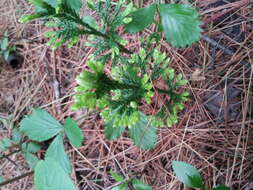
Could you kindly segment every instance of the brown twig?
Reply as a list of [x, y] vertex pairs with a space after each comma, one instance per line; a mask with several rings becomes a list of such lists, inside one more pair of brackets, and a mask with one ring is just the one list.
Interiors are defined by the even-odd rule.
[[35, 171], [31, 171], [29, 172], [16, 177], [9, 180], [3, 181], [5, 182], [0, 183], [0, 187], [1, 187], [8, 184], [16, 181], [20, 179], [24, 178], [33, 174], [34, 172]]
[[[204, 35], [203, 35], [200, 37], [211, 45], [215, 47], [216, 48], [218, 48], [222, 50], [225, 54], [233, 56], [235, 53], [235, 52], [230, 49], [229, 49], [222, 45], [217, 42], [209, 37]], [[245, 65], [247, 65], [250, 64], [244, 61], [240, 61], [240, 64]]]
[[6, 155], [2, 155], [0, 158], [0, 160], [5, 159], [5, 158], [8, 159], [8, 157], [12, 155], [21, 151], [21, 149], [19, 149], [17, 150], [12, 152]]

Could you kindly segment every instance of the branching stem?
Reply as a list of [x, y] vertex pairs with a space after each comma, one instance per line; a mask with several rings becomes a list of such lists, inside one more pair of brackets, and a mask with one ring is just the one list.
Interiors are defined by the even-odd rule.
[[63, 17], [70, 19], [68, 20], [73, 20], [71, 21], [75, 22], [88, 29], [89, 30], [82, 30], [84, 34], [90, 34], [101, 37], [105, 39], [111, 40], [115, 42], [113, 43], [116, 43], [119, 48], [120, 51], [128, 54], [133, 54], [133, 52], [132, 52], [119, 43], [113, 39], [111, 39], [111, 37], [107, 34], [101, 32], [97, 30], [88, 24], [86, 23], [80, 18], [76, 16], [69, 16], [63, 13], [59, 14], [56, 14], [55, 17], [60, 17], [65, 18]]

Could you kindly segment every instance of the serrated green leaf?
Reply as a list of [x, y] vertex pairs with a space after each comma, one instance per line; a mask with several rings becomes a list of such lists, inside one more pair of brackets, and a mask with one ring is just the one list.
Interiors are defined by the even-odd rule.
[[133, 20], [129, 23], [125, 25], [125, 28], [126, 32], [133, 33], [138, 32], [144, 29], [150, 25], [154, 20], [154, 18], [156, 10], [156, 6], [157, 5], [153, 4], [146, 7], [142, 8], [141, 8], [131, 14], [130, 16], [132, 19]]
[[33, 154], [29, 152], [26, 152], [22, 155], [24, 155], [24, 157], [28, 164], [30, 168], [34, 169], [39, 161], [39, 159]]
[[38, 190], [77, 190], [77, 189], [72, 181], [68, 175], [58, 162], [52, 158], [48, 157], [44, 160], [39, 161], [39, 162], [35, 168], [34, 180], [35, 182], [35, 189]]
[[155, 126], [151, 126], [151, 122], [150, 122], [145, 114], [141, 113], [140, 114], [140, 121], [130, 128], [129, 127], [129, 132], [130, 136], [133, 141], [135, 145], [145, 150], [147, 150], [152, 149], [155, 145], [157, 141], [157, 129]]
[[107, 139], [112, 140], [119, 138], [123, 132], [124, 132], [125, 128], [124, 126], [120, 127], [122, 126], [117, 127], [113, 127], [113, 123], [115, 122], [112, 121], [110, 121], [106, 123], [105, 126], [105, 135]]
[[123, 182], [124, 181], [124, 177], [115, 172], [111, 171], [110, 172], [110, 176], [111, 174], [112, 178], [118, 182]]
[[50, 115], [47, 111], [39, 109], [34, 109], [32, 114], [30, 116], [26, 116], [23, 120], [22, 118], [20, 130], [24, 133], [32, 140], [40, 142], [47, 140], [53, 137], [62, 131], [63, 127], [62, 126], [54, 117]]
[[22, 137], [22, 135], [18, 128], [14, 128], [12, 131], [12, 139], [15, 143], [19, 143], [21, 141]]
[[79, 148], [81, 145], [84, 139], [83, 133], [82, 132], [75, 121], [71, 118], [67, 118], [65, 121], [65, 122], [64, 126], [65, 130], [67, 136], [70, 141], [70, 143], [74, 145], [75, 147]]
[[167, 40], [170, 43], [175, 47], [184, 47], [193, 43], [199, 40], [200, 39], [201, 31], [200, 24], [201, 24], [198, 13], [195, 9], [188, 5], [184, 4], [160, 4], [159, 7], [161, 19], [162, 26]]
[[7, 138], [4, 138], [0, 140], [0, 150], [4, 151], [10, 147], [12, 146], [13, 141], [11, 139]]
[[214, 188], [211, 190], [230, 190], [230, 188], [224, 185], [219, 185]]
[[63, 143], [63, 139], [61, 134], [57, 135], [59, 136], [56, 136], [52, 143], [50, 145], [46, 152], [46, 153], [45, 157], [48, 158], [48, 157], [52, 158], [58, 162], [64, 170], [67, 173], [71, 173], [71, 166], [70, 161], [66, 153], [65, 152]]
[[152, 190], [152, 188], [151, 187], [140, 180], [136, 179], [133, 179], [132, 182], [132, 184], [135, 189], [136, 190]]
[[204, 186], [202, 178], [200, 174], [196, 168], [195, 168], [191, 165], [187, 163], [179, 161], [172, 161], [172, 167], [175, 173], [178, 180], [185, 184], [186, 186], [194, 188], [204, 188]]

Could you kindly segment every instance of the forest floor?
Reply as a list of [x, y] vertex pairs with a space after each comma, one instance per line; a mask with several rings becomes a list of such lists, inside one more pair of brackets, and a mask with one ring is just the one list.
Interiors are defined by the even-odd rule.
[[[192, 4], [198, 7], [203, 23], [203, 35], [202, 40], [190, 47], [181, 49], [173, 48], [164, 40], [160, 44], [162, 49], [171, 59], [171, 65], [176, 71], [181, 72], [190, 81], [184, 88], [190, 92], [191, 96], [180, 116], [179, 123], [171, 128], [159, 128], [159, 141], [155, 148], [149, 151], [143, 151], [136, 147], [125, 133], [119, 140], [107, 141], [103, 133], [103, 123], [98, 114], [91, 114], [84, 110], [78, 111], [71, 111], [73, 90], [76, 85], [75, 78], [85, 67], [87, 58], [95, 49], [85, 47], [85, 37], [79, 43], [70, 49], [64, 46], [54, 51], [46, 45], [47, 40], [42, 34], [49, 29], [43, 25], [43, 21], [37, 21], [26, 24], [21, 24], [17, 21], [23, 14], [32, 13], [33, 7], [25, 0], [0, 0], [0, 40], [7, 29], [12, 45], [17, 45], [17, 50], [24, 58], [23, 64], [15, 68], [0, 62], [0, 118], [9, 122], [0, 125], [0, 139], [12, 136], [10, 124], [17, 125], [24, 115], [30, 113], [32, 108], [40, 107], [47, 110], [60, 121], [69, 116], [78, 119], [79, 126], [85, 135], [85, 141], [82, 147], [78, 149], [66, 144], [67, 151], [73, 165], [72, 177], [81, 190], [87, 189], [92, 190], [109, 189], [115, 184], [109, 173], [110, 169], [117, 171], [126, 177], [134, 175], [146, 182], [156, 190], [175, 190], [186, 189], [175, 177], [171, 167], [171, 160], [180, 160], [191, 164], [200, 170], [207, 186], [211, 187], [218, 184], [225, 184], [231, 187], [231, 190], [253, 190], [253, 184], [253, 92], [252, 88], [253, 54], [253, 0], [197, 0]], [[0, 159], [0, 176], [9, 179], [29, 172], [28, 166], [21, 154], [12, 154], [8, 159]], [[1, 190], [28, 190], [33, 189], [33, 178], [29, 176], [4, 186]], [[148, 35], [152, 30], [128, 37], [132, 38], [130, 46], [139, 46], [138, 40], [140, 35]], [[44, 153], [39, 151], [38, 156]]]

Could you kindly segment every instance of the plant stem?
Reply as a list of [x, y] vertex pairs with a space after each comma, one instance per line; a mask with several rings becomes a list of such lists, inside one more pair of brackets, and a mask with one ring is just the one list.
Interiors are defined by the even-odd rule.
[[24, 178], [33, 174], [34, 172], [35, 171], [31, 171], [29, 172], [16, 177], [9, 180], [3, 181], [5, 182], [0, 183], [0, 187], [1, 187], [8, 184], [18, 180]]
[[103, 86], [109, 89], [114, 90], [131, 89], [138, 89], [139, 87], [138, 85], [134, 85], [121, 83], [115, 80], [111, 79], [104, 74], [101, 78], [101, 85], [99, 86]]
[[[88, 34], [92, 34], [97, 36], [102, 37], [109, 40], [110, 39], [115, 43], [116, 43], [119, 48], [120, 51], [128, 54], [133, 54], [133, 52], [132, 52], [119, 43], [113, 39], [111, 39], [109, 35], [101, 32], [97, 30], [88, 24], [84, 22], [81, 18], [73, 16], [74, 17], [70, 16], [67, 16], [67, 18], [81, 25], [90, 30], [91, 31], [84, 30], [84, 33]], [[64, 14], [58, 14], [60, 15], [56, 15], [56, 17], [66, 17], [66, 15]]]

